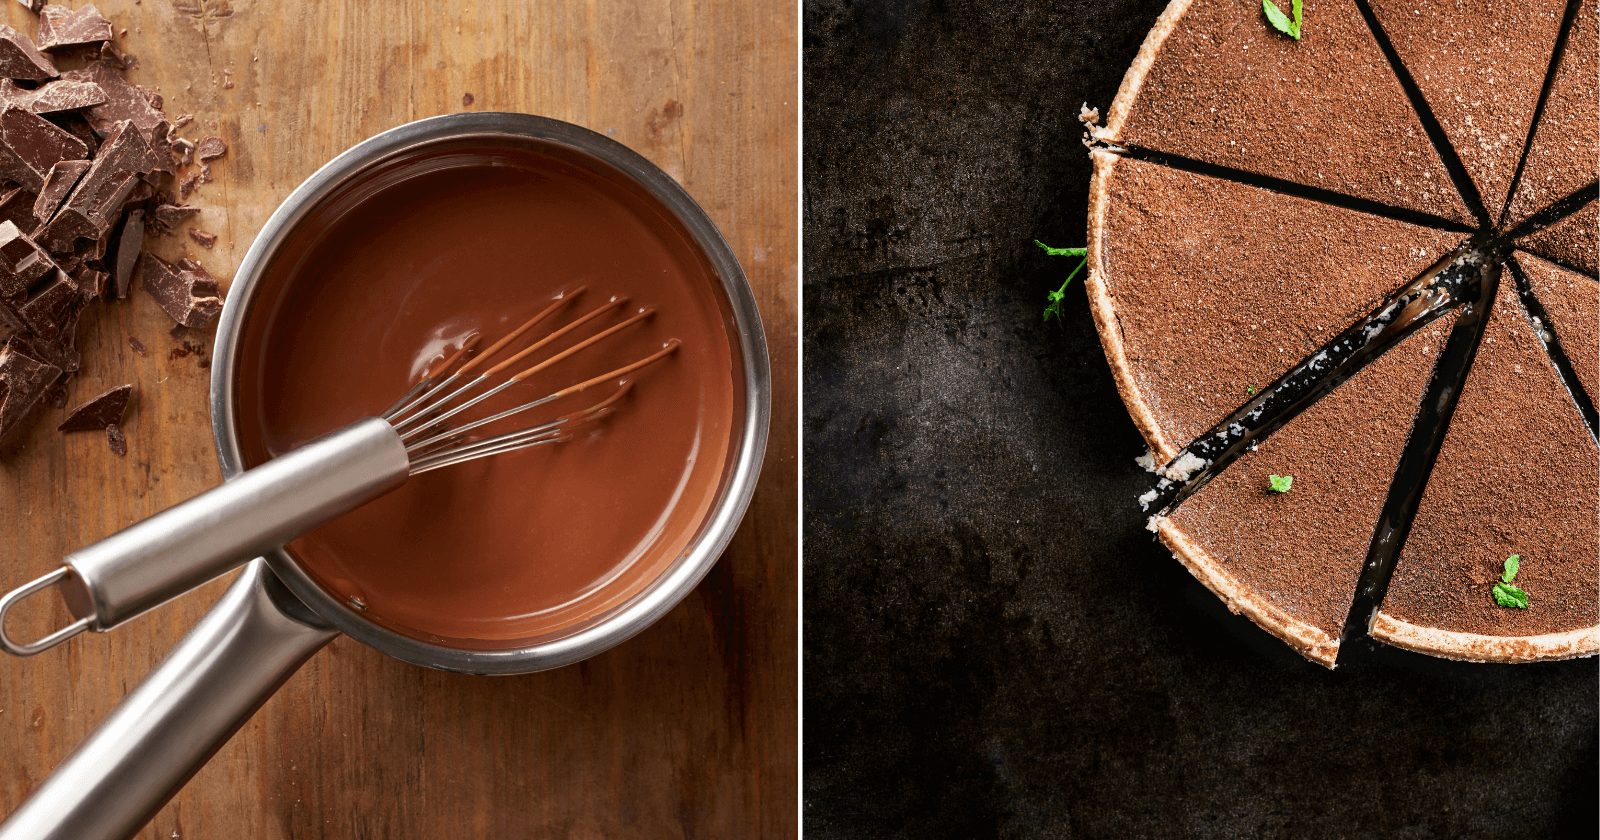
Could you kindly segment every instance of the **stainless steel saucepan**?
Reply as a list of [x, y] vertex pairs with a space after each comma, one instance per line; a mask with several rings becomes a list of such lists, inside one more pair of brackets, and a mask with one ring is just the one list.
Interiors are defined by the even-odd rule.
[[[383, 165], [436, 144], [460, 141], [519, 144], [532, 140], [566, 145], [627, 175], [673, 213], [695, 240], [720, 280], [730, 342], [739, 348], [736, 393], [741, 403], [733, 430], [735, 437], [717, 499], [703, 520], [690, 547], [628, 602], [566, 636], [511, 649], [472, 649], [427, 642], [392, 631], [370, 621], [321, 587], [280, 547], [251, 562], [218, 603], [84, 743], [56, 769], [0, 827], [0, 840], [110, 840], [134, 835], [281, 684], [340, 632], [394, 657], [422, 666], [476, 674], [524, 673], [557, 667], [595, 655], [638, 633], [670, 610], [698, 583], [727, 546], [751, 498], [764, 452], [770, 409], [770, 375], [764, 336], [755, 302], [739, 264], [709, 217], [671, 178], [636, 153], [594, 132], [557, 120], [511, 113], [470, 113], [423, 119], [382, 133], [341, 154], [296, 188], [267, 222], [242, 261], [220, 319], [210, 384], [213, 431], [225, 478], [235, 478], [245, 470], [239, 439], [235, 379], [242, 364], [241, 339], [272, 257], [317, 203]], [[171, 596], [153, 574], [150, 587], [131, 576], [118, 591], [103, 594], [94, 611], [116, 620], [86, 624], [87, 629], [105, 630]]]

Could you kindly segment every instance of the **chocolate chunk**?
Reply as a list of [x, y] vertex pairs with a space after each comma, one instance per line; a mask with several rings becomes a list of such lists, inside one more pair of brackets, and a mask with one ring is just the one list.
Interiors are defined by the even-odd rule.
[[52, 342], [76, 326], [77, 318], [85, 303], [85, 299], [76, 282], [58, 270], [53, 273], [47, 285], [19, 308], [18, 313], [30, 333], [43, 341]]
[[113, 453], [119, 456], [126, 456], [128, 450], [126, 438], [119, 425], [110, 425], [105, 428], [109, 447]]
[[46, 0], [18, 0], [19, 4], [35, 14], [39, 13], [46, 4]]
[[57, 162], [64, 160], [79, 160], [88, 158], [88, 150], [84, 143], [72, 135], [39, 116], [17, 107], [5, 107], [0, 113], [0, 177], [36, 192], [42, 187], [46, 175]]
[[62, 423], [57, 427], [59, 431], [69, 432], [82, 431], [96, 431], [121, 423], [133, 393], [133, 385], [125, 384], [113, 388], [72, 409]]
[[106, 296], [108, 288], [109, 273], [85, 265], [74, 269], [69, 273], [85, 302]]
[[200, 212], [199, 208], [184, 205], [160, 204], [152, 211], [150, 227], [157, 235], [166, 235], [170, 233], [177, 227]]
[[179, 325], [192, 328], [208, 325], [220, 313], [222, 306], [220, 288], [216, 280], [202, 267], [190, 260], [182, 260], [176, 267], [147, 252], [140, 260], [138, 270], [144, 288]]
[[93, 82], [58, 79], [34, 89], [25, 89], [8, 80], [0, 80], [0, 103], [20, 108], [36, 114], [54, 113], [84, 109], [105, 102], [105, 93]]
[[38, 222], [33, 215], [33, 206], [36, 200], [35, 194], [21, 187], [11, 187], [0, 192], [0, 221], [11, 221], [20, 228], [32, 229]]
[[97, 45], [110, 41], [113, 36], [111, 23], [90, 3], [74, 11], [60, 6], [45, 6], [40, 13], [37, 35], [39, 48], [51, 50], [74, 46]]
[[47, 224], [91, 165], [89, 160], [68, 160], [58, 162], [51, 168], [36, 198], [33, 208], [33, 215], [39, 224]]
[[166, 125], [165, 119], [158, 107], [153, 106], [150, 94], [142, 88], [127, 81], [120, 65], [102, 59], [91, 63], [82, 69], [66, 72], [62, 77], [69, 80], [94, 82], [103, 90], [107, 100], [82, 112], [97, 133], [105, 137], [123, 120], [131, 121], [147, 141], [153, 141], [158, 128]]
[[11, 221], [2, 221], [0, 225], [0, 295], [10, 298], [16, 298], [25, 294], [58, 267], [51, 257]]
[[130, 336], [128, 339], [129, 346], [134, 352], [143, 357], [148, 357], [148, 352], [146, 346], [136, 337]]
[[63, 371], [43, 360], [30, 356], [14, 340], [0, 347], [0, 440], [4, 439], [14, 431], [39, 402]]
[[220, 158], [226, 154], [227, 146], [220, 137], [210, 136], [199, 141], [195, 149], [195, 157], [199, 162], [204, 163]]
[[190, 229], [188, 233], [191, 239], [204, 248], [208, 249], [212, 249], [218, 237], [215, 234], [205, 231], [197, 229]]
[[51, 60], [38, 50], [31, 39], [9, 26], [0, 24], [0, 78], [39, 81], [55, 78], [58, 74]]
[[115, 296], [119, 299], [125, 299], [128, 295], [136, 264], [142, 250], [144, 235], [144, 210], [135, 209], [129, 212], [118, 234], [113, 269]]

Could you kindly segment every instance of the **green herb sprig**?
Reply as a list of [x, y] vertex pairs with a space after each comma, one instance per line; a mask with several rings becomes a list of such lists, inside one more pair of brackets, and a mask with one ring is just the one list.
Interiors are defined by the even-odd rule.
[[1495, 601], [1499, 606], [1523, 609], [1529, 609], [1529, 599], [1527, 593], [1522, 589], [1512, 584], [1520, 568], [1520, 554], [1512, 554], [1504, 562], [1502, 578], [1493, 585], [1492, 593]]
[[1037, 239], [1033, 242], [1050, 256], [1080, 257], [1079, 261], [1059, 287], [1055, 290], [1047, 293], [1048, 304], [1043, 313], [1043, 319], [1047, 322], [1053, 317], [1062, 317], [1061, 307], [1067, 286], [1083, 268], [1087, 261], [1087, 247], [1074, 247], [1060, 248], [1050, 246]]
[[1294, 479], [1292, 475], [1285, 475], [1269, 474], [1268, 479], [1269, 488], [1273, 493], [1284, 494], [1290, 492], [1292, 488]]
[[1279, 32], [1297, 40], [1301, 40], [1302, 22], [1302, 0], [1292, 0], [1291, 7], [1291, 16], [1286, 16], [1282, 10], [1270, 0], [1262, 0], [1263, 10], [1270, 25]]

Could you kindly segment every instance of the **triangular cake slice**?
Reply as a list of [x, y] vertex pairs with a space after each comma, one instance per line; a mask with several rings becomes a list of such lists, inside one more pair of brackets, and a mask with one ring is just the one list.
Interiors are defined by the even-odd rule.
[[[1600, 515], [1600, 453], [1508, 282], [1504, 282], [1384, 601], [1372, 625], [1372, 636], [1391, 645], [1460, 660], [1519, 662], [1594, 654], [1600, 646], [1600, 529], [1595, 528]], [[1491, 592], [1510, 554], [1520, 555], [1520, 570], [1513, 583], [1528, 592], [1528, 609], [1498, 605]]]
[[1528, 137], [1560, 29], [1565, 4], [1558, 2], [1506, 2], [1502, 0], [1458, 0], [1421, 4], [1414, 0], [1370, 0], [1373, 12], [1478, 189], [1488, 210], [1499, 214]]
[[1397, 290], [1457, 243], [1453, 234], [1285, 195], [1270, 190], [1190, 173], [1097, 150], [1092, 184], [1088, 291], [1099, 331], [1125, 403], [1161, 463], [1248, 400], [1251, 392], [1271, 383]]
[[[1431, 371], [1455, 318], [1450, 314], [1400, 343], [1240, 458], [1184, 502], [1170, 517], [1156, 521], [1159, 535], [1191, 572], [1229, 605], [1318, 663], [1333, 668], [1343, 627], [1378, 518]], [[1269, 474], [1293, 476], [1288, 493], [1270, 491]]]
[[1299, 42], [1276, 32], [1265, 22], [1259, 0], [1173, 0], [1156, 23], [1125, 76], [1104, 127], [1093, 132], [1103, 141], [1167, 152], [1472, 224], [1473, 220], [1360, 12], [1351, 0], [1306, 0], [1303, 7], [1305, 27]]
[[[1600, 167], [1600, 1], [1584, 1], [1562, 53], [1548, 99], [1528, 151], [1528, 158], [1508, 215], [1510, 221], [1517, 221], [1595, 181]], [[1594, 212], [1591, 204], [1588, 227], [1587, 260], [1582, 266], [1594, 265]], [[1516, 6], [1495, 4], [1497, 10], [1510, 11]]]
[[1527, 250], [1593, 276], [1600, 272], [1600, 211], [1600, 201], [1590, 203], [1575, 213], [1520, 240], [1517, 245]]
[[1544, 308], [1550, 322], [1547, 326], [1558, 339], [1582, 387], [1592, 400], [1600, 400], [1600, 283], [1595, 278], [1576, 273], [1529, 254], [1522, 254], [1517, 257], [1517, 263], [1527, 276], [1533, 295]]

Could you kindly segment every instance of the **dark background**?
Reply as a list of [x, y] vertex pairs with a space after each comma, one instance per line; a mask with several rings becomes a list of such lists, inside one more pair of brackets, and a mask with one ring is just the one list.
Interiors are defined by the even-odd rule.
[[1591, 837], [1597, 835], [1597, 668], [1594, 660], [1519, 666], [1476, 666], [1369, 648], [1335, 673], [1324, 671], [1225, 609], [1146, 533], [1134, 500], [1149, 484], [1132, 460], [1144, 449], [1114, 389], [1078, 280], [1068, 289], [1064, 323], [1040, 323], [1045, 297], [1072, 265], [1028, 244], [1036, 236], [1054, 245], [1083, 245], [1089, 166], [1076, 116], [1084, 101], [1104, 107], [1164, 2], [820, 1], [804, 8], [805, 828], [821, 838], [1211, 836]]

